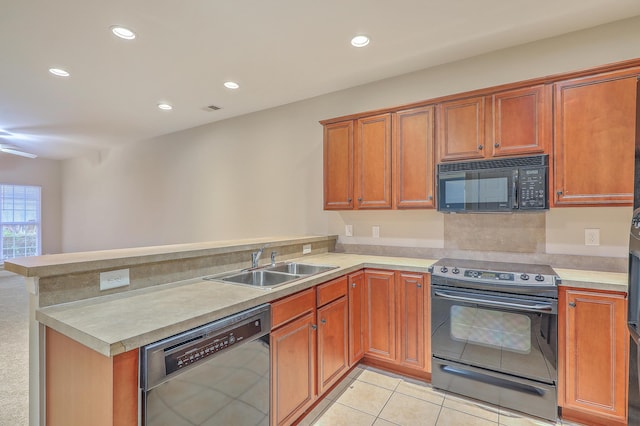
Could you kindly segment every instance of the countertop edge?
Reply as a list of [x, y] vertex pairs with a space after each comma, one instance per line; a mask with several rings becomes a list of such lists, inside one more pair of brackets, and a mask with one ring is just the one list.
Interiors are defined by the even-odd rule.
[[[330, 253], [304, 257], [306, 262], [326, 264], [331, 257], [338, 256], [352, 260], [334, 270], [298, 281], [271, 291], [250, 289], [249, 296], [227, 306], [214, 308], [209, 312], [151, 330], [114, 341], [110, 341], [88, 333], [58, 319], [56, 314], [64, 311], [66, 307], [81, 306], [89, 308], [96, 307], [101, 303], [100, 298], [85, 300], [62, 305], [56, 305], [36, 310], [36, 320], [106, 356], [113, 356], [145, 345], [188, 329], [222, 318], [263, 303], [268, 303], [314, 286], [365, 268], [384, 269], [412, 272], [427, 273], [429, 267], [438, 259], [424, 259]], [[556, 270], [562, 281], [560, 286], [627, 293], [626, 274], [618, 273], [603, 273], [595, 271], [561, 270]], [[193, 283], [201, 282], [201, 279], [193, 279]]]

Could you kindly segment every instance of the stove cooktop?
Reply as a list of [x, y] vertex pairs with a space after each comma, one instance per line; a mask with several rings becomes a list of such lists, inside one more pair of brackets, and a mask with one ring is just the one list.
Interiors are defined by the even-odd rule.
[[493, 285], [516, 286], [537, 286], [546, 287], [555, 286], [561, 281], [553, 269], [547, 265], [512, 263], [481, 261], [461, 259], [444, 258], [433, 264], [430, 269], [432, 276], [470, 282], [489, 283]]

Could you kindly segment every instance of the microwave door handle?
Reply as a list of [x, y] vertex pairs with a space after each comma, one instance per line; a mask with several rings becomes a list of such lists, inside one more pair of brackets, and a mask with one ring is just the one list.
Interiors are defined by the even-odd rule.
[[435, 294], [436, 296], [448, 299], [455, 300], [472, 303], [501, 307], [506, 307], [520, 309], [524, 309], [540, 311], [552, 311], [553, 309], [551, 304], [536, 304], [530, 305], [513, 303], [496, 301], [492, 300], [478, 299], [470, 297], [452, 295], [447, 293], [436, 291]]
[[519, 170], [514, 170], [513, 174], [512, 183], [513, 205], [514, 210], [519, 208], [519, 195], [517, 192], [518, 176], [519, 178], [518, 171]]

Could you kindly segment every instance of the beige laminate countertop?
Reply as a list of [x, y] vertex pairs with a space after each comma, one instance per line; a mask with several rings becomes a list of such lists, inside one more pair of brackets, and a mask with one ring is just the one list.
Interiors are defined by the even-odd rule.
[[[382, 268], [415, 272], [428, 272], [428, 267], [437, 260], [333, 253], [328, 253], [296, 259], [300, 262], [339, 266], [333, 270], [268, 290], [214, 281], [195, 279], [107, 296], [43, 308], [36, 311], [36, 320], [106, 356], [113, 356], [258, 305], [272, 301], [363, 268]], [[626, 274], [583, 271], [564, 269], [555, 269], [562, 279], [562, 285], [576, 287], [626, 292], [627, 286]]]

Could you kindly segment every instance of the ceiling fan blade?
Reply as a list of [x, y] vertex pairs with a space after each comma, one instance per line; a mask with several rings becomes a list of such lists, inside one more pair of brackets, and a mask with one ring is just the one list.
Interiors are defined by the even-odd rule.
[[3, 152], [10, 154], [16, 155], [29, 158], [37, 158], [37, 155], [30, 153], [24, 152], [11, 147], [0, 146], [0, 151]]

